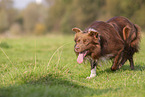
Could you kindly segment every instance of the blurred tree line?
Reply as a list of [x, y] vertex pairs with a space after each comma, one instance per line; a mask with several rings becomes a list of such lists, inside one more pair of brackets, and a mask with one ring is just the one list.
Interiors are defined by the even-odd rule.
[[74, 27], [78, 27], [82, 28], [82, 29], [86, 27], [92, 22], [96, 20], [100, 20], [105, 21], [115, 16], [124, 16], [130, 19], [132, 22], [137, 24], [143, 28], [141, 29], [145, 29], [145, 0], [44, 0], [42, 4], [37, 4], [34, 2], [30, 3], [25, 9], [21, 10], [14, 8], [13, 4], [13, 0], [0, 0], [0, 33], [2, 33], [6, 31], [9, 31], [9, 33], [16, 34], [26, 34], [24, 33], [33, 34], [38, 34], [38, 35], [46, 33], [55, 32], [61, 33], [68, 34], [72, 33], [71, 29]]

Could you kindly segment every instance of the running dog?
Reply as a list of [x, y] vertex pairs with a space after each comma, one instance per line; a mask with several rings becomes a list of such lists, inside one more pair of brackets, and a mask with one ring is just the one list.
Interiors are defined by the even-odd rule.
[[114, 59], [113, 62], [113, 66], [112, 64], [111, 70], [114, 71], [122, 67], [127, 60], [129, 60], [131, 69], [133, 70], [134, 69], [133, 54], [139, 51], [140, 33], [140, 27], [137, 25], [130, 22], [127, 18], [120, 16], [117, 17], [114, 17], [109, 20], [105, 22], [101, 21], [96, 21], [94, 22], [84, 30], [82, 31], [81, 29], [77, 28], [73, 28], [72, 30], [76, 32], [74, 40], [75, 40], [75, 44], [74, 49], [75, 52], [78, 56], [77, 61], [80, 65], [86, 57], [90, 59], [91, 69], [91, 73], [89, 77], [86, 78], [92, 78], [96, 76], [96, 67], [98, 63], [97, 63], [101, 58], [105, 58]]

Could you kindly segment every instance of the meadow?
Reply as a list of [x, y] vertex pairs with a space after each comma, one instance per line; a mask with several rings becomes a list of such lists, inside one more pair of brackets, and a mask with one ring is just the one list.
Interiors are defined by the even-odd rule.
[[134, 55], [135, 70], [131, 70], [128, 62], [126, 62], [124, 66], [120, 69], [114, 72], [110, 70], [111, 66], [111, 61], [105, 61], [100, 63], [97, 69], [97, 76], [92, 79], [86, 79], [86, 77], [90, 75], [90, 65], [88, 61], [83, 64], [77, 64], [77, 58], [73, 50], [74, 45], [73, 36], [49, 35], [45, 36], [41, 36], [37, 37], [34, 36], [30, 37], [18, 37], [10, 38], [0, 37], [0, 97], [105, 97], [103, 96], [112, 97], [145, 97], [145, 35], [142, 35], [142, 39], [140, 45], [140, 52]]

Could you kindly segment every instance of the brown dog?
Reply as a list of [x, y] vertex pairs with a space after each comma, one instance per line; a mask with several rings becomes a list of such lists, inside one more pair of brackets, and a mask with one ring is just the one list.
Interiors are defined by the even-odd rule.
[[128, 60], [129, 60], [131, 69], [133, 70], [134, 68], [133, 56], [136, 51], [137, 53], [139, 49], [140, 35], [140, 29], [137, 25], [130, 22], [127, 18], [120, 16], [118, 17], [116, 17], [112, 18], [106, 22], [100, 21], [96, 21], [94, 22], [88, 27], [83, 31], [78, 28], [73, 28], [72, 30], [76, 32], [75, 37], [75, 43], [76, 41], [75, 47], [75, 51], [78, 56], [77, 61], [78, 63], [82, 63], [84, 58], [87, 57], [90, 59], [91, 67], [91, 74], [89, 78], [95, 77], [96, 75], [96, 69], [97, 61], [102, 58], [104, 57], [107, 58], [114, 58], [114, 60], [113, 64], [111, 68], [113, 71], [118, 69]]

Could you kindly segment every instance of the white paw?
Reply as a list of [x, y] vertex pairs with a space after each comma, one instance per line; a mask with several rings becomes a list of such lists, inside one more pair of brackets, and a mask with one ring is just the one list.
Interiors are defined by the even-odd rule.
[[86, 79], [91, 79], [91, 77], [87, 77]]
[[90, 79], [95, 77], [97, 75], [95, 74], [91, 74], [89, 78], [88, 76], [86, 79]]

